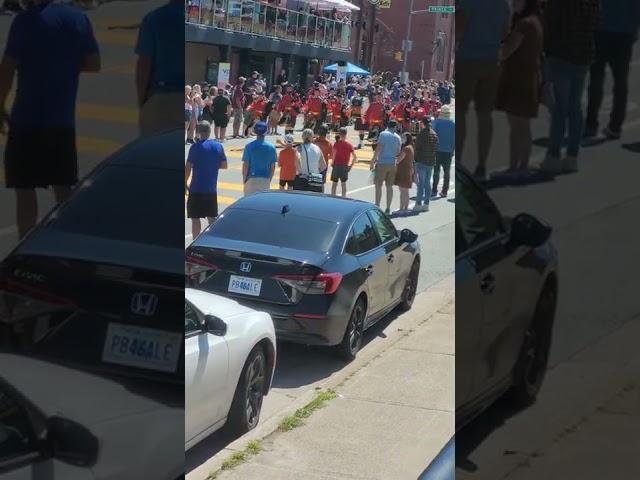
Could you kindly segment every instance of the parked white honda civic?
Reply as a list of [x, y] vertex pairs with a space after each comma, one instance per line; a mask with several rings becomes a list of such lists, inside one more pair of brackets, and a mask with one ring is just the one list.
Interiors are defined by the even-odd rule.
[[186, 288], [185, 293], [185, 451], [225, 425], [234, 434], [241, 434], [252, 429], [258, 424], [263, 398], [269, 391], [275, 367], [276, 349], [274, 326], [269, 314], [253, 310], [221, 296]]

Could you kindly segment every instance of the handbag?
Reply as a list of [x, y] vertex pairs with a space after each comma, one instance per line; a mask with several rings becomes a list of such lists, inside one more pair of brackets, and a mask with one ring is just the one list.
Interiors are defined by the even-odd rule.
[[308, 157], [307, 146], [303, 144], [302, 146], [305, 153], [305, 157], [307, 165], [307, 170], [308, 174], [306, 175], [298, 174], [294, 180], [294, 190], [305, 190], [318, 192], [322, 192], [324, 186], [322, 174], [318, 173], [311, 173], [309, 161]]

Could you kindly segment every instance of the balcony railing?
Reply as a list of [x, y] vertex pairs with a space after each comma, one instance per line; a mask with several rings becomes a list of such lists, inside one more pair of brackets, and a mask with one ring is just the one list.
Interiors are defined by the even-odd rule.
[[197, 1], [185, 1], [185, 14], [186, 22], [203, 26], [231, 31], [240, 32], [259, 36], [290, 41], [339, 50], [350, 50], [351, 30], [350, 21], [335, 20], [312, 14], [290, 10], [258, 1], [248, 0], [201, 0]]

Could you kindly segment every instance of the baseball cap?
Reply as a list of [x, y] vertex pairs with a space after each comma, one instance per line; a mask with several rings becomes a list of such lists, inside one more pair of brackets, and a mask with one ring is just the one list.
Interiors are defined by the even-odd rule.
[[267, 125], [265, 122], [261, 121], [254, 126], [254, 132], [258, 135], [264, 135], [267, 131]]
[[294, 136], [291, 134], [286, 134], [284, 137], [285, 143], [288, 145], [292, 145], [294, 142]]

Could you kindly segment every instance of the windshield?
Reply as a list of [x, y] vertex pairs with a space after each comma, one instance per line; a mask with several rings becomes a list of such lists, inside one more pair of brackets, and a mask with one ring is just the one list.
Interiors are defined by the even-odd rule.
[[246, 242], [251, 242], [299, 250], [319, 252], [328, 252], [338, 229], [338, 223], [290, 214], [283, 215], [270, 212], [242, 209], [230, 209], [209, 229], [208, 235], [215, 237]]

